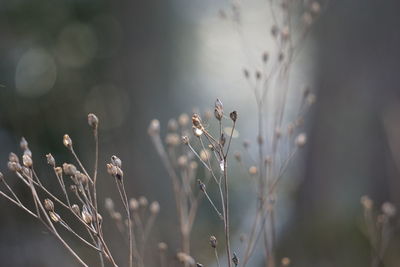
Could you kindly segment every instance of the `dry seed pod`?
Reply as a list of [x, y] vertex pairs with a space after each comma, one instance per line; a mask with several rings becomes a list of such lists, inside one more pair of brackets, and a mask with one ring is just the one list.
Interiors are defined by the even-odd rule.
[[54, 169], [57, 175], [60, 176], [61, 176], [63, 171], [61, 167], [55, 167], [55, 169]]
[[140, 199], [139, 200], [138, 203], [139, 201], [139, 206], [143, 208], [146, 208], [148, 205], [148, 201], [146, 197], [142, 196], [138, 198]]
[[188, 126], [186, 125], [188, 124], [190, 119], [188, 115], [185, 113], [183, 113], [179, 116], [178, 121], [179, 125], [182, 127]]
[[91, 214], [85, 210], [83, 210], [81, 215], [83, 220], [86, 224], [90, 224], [92, 223], [92, 219], [93, 219]]
[[215, 118], [220, 121], [223, 117], [223, 105], [222, 103], [218, 98], [215, 103], [214, 114]]
[[117, 175], [117, 167], [115, 165], [108, 163], [110, 164], [106, 164], [108, 174], [114, 177]]
[[72, 147], [72, 139], [68, 136], [70, 135], [66, 134], [63, 137], [63, 142], [64, 146], [68, 148], [69, 149], [73, 148]]
[[249, 169], [249, 174], [251, 175], [255, 175], [259, 172], [258, 171], [256, 166], [251, 166]]
[[150, 211], [153, 215], [158, 214], [160, 210], [160, 206], [158, 202], [157, 201], [153, 201], [155, 202], [152, 202], [149, 209], [150, 209]]
[[122, 167], [122, 163], [121, 159], [114, 155], [111, 157], [111, 163], [115, 166], [119, 167], [120, 168]]
[[210, 236], [209, 242], [210, 242], [211, 247], [215, 249], [217, 246], [217, 240], [215, 236]]
[[189, 144], [189, 137], [187, 136], [182, 136], [182, 143], [185, 144]]
[[302, 133], [298, 135], [295, 141], [295, 143], [298, 147], [302, 147], [306, 144], [307, 138], [305, 134], [303, 133]]
[[72, 164], [63, 163], [63, 170], [65, 174], [71, 176], [75, 176], [77, 172], [77, 168]]
[[11, 162], [10, 160], [7, 164], [8, 169], [13, 172], [16, 172], [21, 170], [21, 167], [19, 163], [15, 162]]
[[45, 199], [44, 202], [44, 206], [47, 211], [54, 211], [54, 205], [53, 201], [49, 199]]
[[148, 128], [148, 133], [150, 136], [154, 136], [159, 134], [160, 132], [160, 124], [159, 120], [155, 119], [153, 119], [150, 123], [149, 127]]
[[77, 204], [73, 204], [71, 207], [72, 211], [77, 215], [80, 216], [80, 209], [78, 205]]
[[58, 223], [61, 219], [61, 217], [56, 213], [52, 211], [50, 211], [49, 214], [50, 217], [53, 222]]
[[161, 251], [166, 251], [168, 248], [167, 244], [163, 242], [159, 242], [161, 243], [158, 243], [158, 249]]
[[105, 206], [106, 210], [110, 211], [109, 212], [114, 210], [114, 203], [112, 199], [110, 198], [106, 198], [105, 201]]
[[25, 155], [25, 153], [22, 158], [23, 160], [23, 165], [28, 168], [31, 168], [33, 164], [33, 162], [30, 156], [29, 155]]
[[282, 257], [281, 263], [283, 267], [285, 267], [289, 266], [291, 261], [290, 262], [290, 258], [286, 257], [284, 257], [283, 259]]
[[96, 115], [92, 113], [89, 113], [88, 116], [88, 122], [89, 126], [93, 128], [93, 129], [97, 129], [98, 127], [99, 120], [98, 119]]
[[8, 160], [9, 158], [9, 162], [14, 162], [19, 163], [19, 159], [17, 155], [15, 153], [11, 152], [10, 152], [9, 156]]
[[199, 128], [196, 128], [194, 125], [193, 128], [193, 134], [197, 137], [199, 138], [203, 133], [203, 130]]
[[200, 116], [196, 113], [195, 112], [192, 116], [192, 123], [195, 128], [201, 129], [202, 127], [201, 120]]
[[384, 204], [383, 202], [382, 209], [381, 207], [383, 214], [384, 214], [389, 217], [392, 217], [396, 215], [396, 208], [392, 203], [386, 202]]
[[20, 147], [22, 151], [28, 150], [29, 148], [28, 149], [28, 144], [27, 140], [23, 137], [22, 136], [20, 143]]
[[55, 167], [55, 160], [51, 153], [50, 153], [46, 155], [47, 161], [47, 162], [50, 166]]
[[27, 155], [31, 157], [32, 157], [32, 153], [30, 149], [26, 149], [25, 151], [24, 149], [23, 155]]
[[230, 119], [231, 117], [232, 121], [236, 122], [237, 118], [237, 111], [232, 111], [230, 114]]

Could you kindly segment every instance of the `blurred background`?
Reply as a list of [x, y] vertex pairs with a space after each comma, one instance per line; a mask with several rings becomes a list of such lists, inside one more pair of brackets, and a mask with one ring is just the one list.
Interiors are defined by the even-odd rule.
[[[221, 18], [219, 10], [229, 8], [230, 1], [193, 0], [145, 1], [62, 0], [2, 0], [0, 7], [0, 169], [18, 194], [29, 203], [29, 194], [6, 168], [9, 151], [18, 152], [19, 139], [24, 136], [29, 142], [37, 170], [50, 187], [57, 184], [46, 164], [44, 155], [51, 152], [59, 163], [72, 161], [62, 143], [62, 136], [67, 132], [73, 140], [77, 151], [88, 166], [93, 162], [94, 145], [86, 116], [91, 111], [100, 117], [100, 169], [99, 196], [116, 198], [117, 194], [113, 180], [105, 174], [105, 165], [111, 155], [116, 154], [123, 160], [128, 193], [132, 197], [146, 196], [150, 201], [160, 201], [161, 209], [150, 247], [161, 241], [167, 242], [173, 254], [178, 248], [178, 233], [173, 196], [167, 175], [147, 135], [147, 127], [152, 118], [158, 118], [164, 130], [168, 120], [184, 112], [191, 113], [194, 108], [212, 108], [216, 97], [222, 99], [227, 110], [237, 109], [241, 117], [239, 124], [240, 136], [234, 145], [238, 150], [243, 139], [256, 140], [256, 117], [253, 97], [242, 74], [242, 68], [256, 65], [261, 54], [272, 46], [270, 35], [271, 20], [266, 2], [260, 0], [238, 1], [242, 10], [242, 28], [239, 32], [235, 25]], [[278, 226], [278, 257], [289, 256], [295, 266], [366, 266], [370, 264], [370, 245], [362, 230], [362, 209], [359, 198], [367, 193], [379, 207], [385, 200], [400, 205], [400, 119], [399, 63], [400, 31], [399, 2], [395, 0], [331, 0], [306, 42], [306, 46], [295, 68], [295, 85], [309, 84], [317, 94], [317, 101], [307, 120], [308, 144], [288, 177], [295, 181], [285, 197], [285, 208]], [[35, 220], [0, 198], [0, 266], [75, 266], [75, 262], [59, 243]], [[208, 246], [208, 237], [218, 222], [203, 203], [193, 233], [193, 255], [207, 266], [213, 266], [213, 255]], [[233, 239], [238, 240], [249, 203], [247, 186], [238, 172], [233, 175]], [[400, 242], [395, 230], [382, 266], [398, 266]], [[123, 246], [119, 243], [118, 232], [110, 226], [106, 233], [118, 260], [124, 256]], [[90, 266], [96, 266], [97, 256], [83, 246], [77, 250], [89, 259]], [[110, 219], [104, 216], [105, 224], [111, 224]], [[255, 260], [252, 266], [263, 266]], [[79, 246], [73, 238], [66, 238]], [[158, 266], [150, 260], [149, 266]]]

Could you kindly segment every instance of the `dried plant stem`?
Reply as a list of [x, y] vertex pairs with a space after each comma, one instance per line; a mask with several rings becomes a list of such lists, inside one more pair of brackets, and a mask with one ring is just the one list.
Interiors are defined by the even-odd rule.
[[223, 177], [224, 181], [224, 189], [225, 197], [224, 201], [225, 211], [224, 215], [225, 233], [226, 249], [228, 260], [228, 267], [232, 266], [231, 258], [230, 239], [229, 210], [229, 194], [228, 181], [227, 164], [227, 160], [225, 156], [224, 161], [224, 173]]
[[220, 263], [218, 253], [216, 248], [214, 248], [215, 258], [216, 258], [217, 266], [220, 267]]

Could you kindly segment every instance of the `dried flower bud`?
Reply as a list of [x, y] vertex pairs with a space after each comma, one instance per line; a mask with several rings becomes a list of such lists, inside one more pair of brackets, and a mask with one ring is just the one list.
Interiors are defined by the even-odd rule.
[[290, 258], [286, 257], [284, 257], [284, 259], [283, 257], [281, 261], [282, 267], [286, 267], [289, 266], [291, 261]]
[[150, 209], [150, 211], [153, 215], [158, 214], [160, 210], [160, 206], [158, 202], [157, 201], [153, 201], [155, 202], [152, 202], [149, 209]]
[[236, 253], [234, 252], [233, 251], [233, 256], [232, 261], [235, 265], [236, 267], [239, 263], [239, 260]]
[[139, 203], [135, 198], [131, 198], [129, 202], [129, 206], [132, 211], [137, 211], [139, 208]]
[[75, 193], [76, 195], [78, 191], [77, 192], [77, 188], [76, 185], [70, 185], [70, 188], [71, 192]]
[[159, 135], [160, 131], [160, 124], [159, 120], [155, 119], [153, 119], [150, 123], [149, 127], [148, 128], [148, 134], [151, 136]]
[[301, 147], [305, 145], [307, 140], [307, 138], [305, 134], [303, 133], [302, 133], [298, 135], [295, 141], [296, 145], [299, 147]]
[[194, 125], [193, 128], [193, 133], [196, 137], [200, 137], [203, 133], [203, 130], [199, 128], [196, 128]]
[[77, 204], [73, 204], [71, 207], [72, 211], [77, 215], [80, 216], [80, 209], [78, 205]]
[[161, 243], [158, 243], [158, 249], [161, 251], [166, 251], [168, 248], [167, 244], [163, 242], [159, 242]]
[[361, 203], [365, 209], [370, 209], [368, 210], [372, 209], [373, 205], [373, 201], [368, 197], [370, 196], [365, 196], [367, 195], [363, 196], [362, 196], [360, 200]]
[[232, 120], [232, 121], [236, 122], [237, 118], [237, 111], [234, 111], [230, 113], [230, 117]]
[[73, 164], [63, 163], [63, 170], [65, 174], [71, 176], [75, 176], [77, 172], [77, 169]]
[[181, 140], [180, 139], [179, 135], [175, 133], [170, 133], [169, 135], [168, 133], [165, 139], [165, 142], [167, 146], [173, 147], [179, 145]]
[[100, 225], [101, 225], [103, 221], [103, 216], [102, 218], [101, 214], [97, 213], [97, 220]]
[[178, 157], [177, 162], [179, 167], [182, 168], [186, 167], [187, 165], [188, 160], [186, 156], [185, 155], [181, 155], [183, 156]]
[[44, 202], [44, 206], [47, 211], [54, 211], [54, 205], [53, 201], [49, 199], [45, 199]]
[[196, 113], [195, 112], [192, 116], [192, 123], [195, 128], [201, 129], [202, 127], [201, 120], [200, 116]]
[[8, 169], [13, 172], [16, 172], [21, 170], [21, 167], [19, 163], [15, 162], [11, 162], [10, 160], [7, 164]]
[[389, 217], [392, 217], [396, 215], [396, 208], [392, 203], [386, 202], [384, 204], [383, 202], [382, 209], [381, 207], [383, 214], [384, 214]]
[[146, 208], [148, 205], [148, 201], [146, 197], [142, 196], [140, 196], [138, 202], [139, 200], [139, 206], [142, 208]]
[[111, 157], [111, 163], [115, 166], [120, 168], [122, 167], [122, 163], [121, 159], [114, 155]]
[[189, 137], [187, 136], [182, 136], [182, 143], [187, 145], [188, 143], [189, 145]]
[[203, 192], [207, 191], [206, 190], [206, 185], [199, 179], [198, 178], [199, 189]]
[[61, 176], [63, 171], [61, 167], [55, 167], [55, 169], [54, 169], [56, 173], [56, 175]]
[[78, 182], [82, 183], [83, 186], [84, 184], [84, 186], [88, 184], [89, 180], [88, 177], [84, 174], [78, 171], [77, 172], [75, 176]]
[[122, 216], [119, 212], [116, 212], [112, 213], [112, 218], [117, 221], [121, 221], [122, 220]]
[[20, 147], [22, 150], [23, 151], [30, 149], [28, 147], [28, 143], [27, 141], [23, 136], [20, 141]]
[[47, 161], [47, 162], [50, 166], [55, 167], [55, 160], [53, 156], [52, 157], [52, 153], [51, 155], [50, 153], [46, 155]]
[[97, 129], [98, 127], [99, 120], [97, 116], [95, 114], [91, 113], [89, 113], [88, 116], [88, 122], [89, 126], [93, 128], [93, 129]]
[[85, 210], [83, 210], [81, 215], [83, 220], [86, 224], [91, 224], [93, 219], [91, 214]]
[[201, 150], [199, 155], [201, 159], [201, 160], [206, 161], [210, 158], [210, 152], [207, 150], [203, 150], [205, 149]]
[[182, 263], [186, 266], [191, 266], [195, 265], [195, 261], [194, 260], [191, 256], [187, 254], [182, 252], [178, 252], [177, 255], [177, 257], [178, 261]]
[[249, 174], [252, 175], [256, 175], [258, 172], [258, 170], [256, 166], [251, 166], [249, 169]]
[[31, 157], [32, 157], [32, 153], [30, 149], [26, 149], [25, 151], [24, 149], [23, 155], [27, 155]]
[[9, 155], [9, 162], [14, 162], [19, 163], [19, 159], [17, 155], [15, 153], [11, 152]]
[[108, 163], [109, 164], [106, 164], [108, 174], [114, 177], [115, 176], [117, 175], [117, 167], [112, 164]]
[[68, 148], [68, 149], [72, 149], [72, 139], [70, 138], [68, 134], [65, 134], [63, 137], [63, 142], [64, 146]]
[[28, 168], [31, 168], [33, 164], [33, 162], [30, 156], [27, 155], [23, 155], [22, 160], [23, 158], [23, 165]]
[[56, 213], [52, 211], [50, 211], [49, 214], [50, 217], [53, 222], [58, 223], [61, 219], [61, 217]]
[[183, 113], [179, 116], [178, 121], [179, 125], [182, 127], [184, 127], [188, 125], [190, 119], [189, 116], [185, 113]]
[[209, 242], [210, 242], [211, 247], [215, 249], [217, 246], [217, 240], [215, 236], [210, 236]]
[[106, 198], [105, 201], [105, 209], [110, 212], [111, 211], [115, 210], [114, 209], [114, 201], [110, 198]]
[[178, 123], [177, 120], [174, 119], [170, 119], [168, 122], [167, 127], [169, 131], [173, 132], [177, 131], [179, 126], [178, 127]]
[[220, 121], [223, 117], [223, 105], [222, 103], [218, 98], [215, 103], [214, 111], [214, 115], [216, 119]]

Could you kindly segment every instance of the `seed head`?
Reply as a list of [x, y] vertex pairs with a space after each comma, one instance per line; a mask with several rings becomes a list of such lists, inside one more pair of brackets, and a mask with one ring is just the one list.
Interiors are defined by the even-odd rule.
[[236, 253], [234, 252], [233, 251], [233, 256], [232, 261], [235, 265], [236, 267], [239, 263], [239, 260]]
[[150, 208], [149, 208], [151, 213], [154, 215], [158, 214], [160, 210], [160, 206], [158, 202], [156, 201], [155, 201], [151, 203]]
[[182, 143], [187, 145], [188, 143], [189, 145], [189, 137], [187, 136], [182, 136]]
[[117, 167], [114, 165], [110, 163], [109, 163], [107, 164], [106, 165], [108, 174], [114, 177], [115, 176], [117, 175]]
[[29, 155], [25, 155], [25, 153], [22, 158], [23, 160], [23, 165], [28, 168], [31, 168], [33, 164], [33, 162], [30, 156]]
[[20, 147], [22, 150], [23, 151], [28, 150], [26, 149], [30, 149], [28, 147], [28, 143], [26, 139], [23, 137], [22, 136], [20, 143]]
[[168, 123], [167, 127], [169, 131], [174, 132], [178, 130], [179, 126], [177, 120], [173, 119], [170, 119], [168, 122]]
[[47, 162], [50, 166], [55, 167], [55, 160], [53, 156], [52, 157], [52, 153], [51, 155], [50, 153], [46, 155], [47, 161]]
[[44, 206], [47, 211], [54, 211], [54, 205], [53, 201], [49, 199], [45, 199], [44, 202]]
[[129, 202], [129, 206], [132, 211], [137, 211], [139, 208], [139, 203], [135, 198], [131, 198]]
[[211, 247], [215, 249], [217, 246], [217, 241], [216, 237], [212, 235], [212, 237], [211, 235], [209, 240]]
[[179, 125], [182, 127], [188, 126], [186, 125], [188, 124], [190, 119], [188, 115], [185, 113], [183, 113], [179, 116], [178, 121]]
[[93, 129], [97, 129], [98, 127], [99, 120], [97, 116], [95, 114], [91, 113], [89, 113], [88, 116], [88, 122], [89, 126], [93, 128]]
[[142, 208], [146, 208], [148, 205], [148, 201], [146, 197], [142, 196], [140, 197], [139, 198], [139, 206]]
[[382, 210], [383, 214], [384, 214], [389, 217], [392, 217], [396, 215], [396, 208], [392, 203], [386, 202], [382, 204]]
[[237, 117], [237, 111], [234, 111], [230, 113], [230, 117], [234, 123], [235, 121], [236, 123]]
[[30, 149], [25, 149], [27, 150], [24, 150], [23, 154], [26, 155], [30, 156], [31, 157], [32, 157], [32, 153]]
[[79, 216], [80, 214], [80, 209], [78, 205], [77, 204], [73, 204], [71, 207], [72, 211], [77, 215]]
[[63, 171], [64, 170], [60, 167], [55, 167], [55, 171], [58, 176], [61, 176]]
[[217, 120], [221, 121], [221, 120], [223, 117], [223, 105], [222, 103], [218, 98], [215, 103], [214, 111], [214, 115]]
[[81, 214], [83, 221], [87, 224], [91, 224], [93, 219], [91, 214], [85, 210], [83, 211], [82, 212], [82, 216]]
[[63, 170], [65, 174], [71, 176], [75, 176], [77, 172], [77, 169], [73, 164], [63, 163]]
[[367, 195], [363, 196], [362, 196], [360, 200], [361, 204], [363, 205], [364, 209], [370, 209], [368, 210], [372, 209], [373, 205], [373, 201], [368, 197], [370, 196], [365, 196]]
[[192, 116], [192, 123], [195, 128], [202, 129], [202, 126], [201, 119], [199, 115], [200, 114], [194, 113]]
[[199, 179], [198, 178], [199, 189], [203, 192], [207, 191], [206, 190], [206, 185]]
[[21, 165], [19, 163], [15, 162], [13, 162], [9, 161], [7, 164], [8, 169], [13, 172], [16, 172], [21, 170]]
[[180, 138], [178, 134], [174, 133], [169, 133], [171, 134], [167, 134], [165, 140], [166, 145], [172, 147], [176, 146], [180, 144]]
[[290, 258], [286, 257], [285, 257], [283, 258], [282, 258], [281, 262], [283, 267], [285, 267], [289, 266], [291, 261]]
[[122, 163], [121, 159], [114, 155], [111, 157], [111, 163], [115, 166], [120, 168], [122, 167]]
[[255, 175], [259, 172], [258, 171], [256, 166], [251, 166], [249, 169], [249, 174], [251, 175]]
[[193, 134], [197, 137], [199, 138], [203, 133], [203, 130], [199, 128], [196, 128], [194, 125], [193, 128]]
[[148, 133], [150, 136], [154, 136], [159, 135], [160, 131], [160, 124], [159, 120], [155, 119], [153, 119], [150, 123], [149, 127], [148, 128]]
[[200, 155], [199, 155], [201, 159], [201, 160], [206, 161], [210, 158], [210, 152], [208, 150], [204, 150], [204, 149], [200, 151]]
[[72, 149], [72, 144], [73, 146], [72, 139], [68, 136], [70, 135], [66, 134], [63, 137], [63, 142], [64, 146], [68, 148], [68, 149]]
[[56, 213], [52, 211], [49, 211], [49, 215], [52, 221], [56, 223], [58, 223], [61, 219], [61, 217]]
[[19, 159], [17, 155], [15, 153], [11, 152], [10, 151], [9, 158], [9, 162], [14, 162], [19, 163]]
[[295, 141], [295, 142], [298, 147], [302, 147], [306, 144], [307, 140], [307, 138], [305, 134], [306, 133], [302, 133], [298, 135]]
[[163, 242], [159, 242], [161, 243], [158, 243], [158, 249], [161, 251], [166, 251], [168, 248], [167, 244]]

